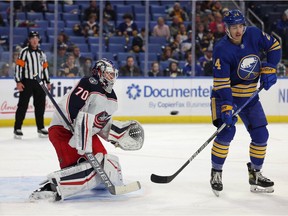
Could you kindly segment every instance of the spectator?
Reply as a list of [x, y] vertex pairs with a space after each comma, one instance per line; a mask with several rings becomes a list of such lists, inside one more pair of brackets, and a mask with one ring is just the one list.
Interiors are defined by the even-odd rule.
[[91, 76], [91, 72], [92, 62], [93, 62], [91, 58], [86, 58], [83, 65], [82, 70], [82, 75], [81, 73], [82, 78], [84, 76]]
[[169, 26], [171, 37], [173, 37], [177, 35], [179, 31], [181, 22], [180, 21], [178, 17], [176, 16], [174, 16], [172, 20], [172, 22], [170, 26]]
[[67, 57], [67, 46], [64, 42], [63, 44], [59, 44], [58, 46], [57, 53], [58, 53], [57, 58], [57, 70], [59, 70], [63, 64], [65, 64]]
[[96, 36], [94, 37], [98, 36], [98, 24], [96, 22], [96, 14], [93, 13], [89, 15], [88, 21], [84, 22], [83, 27], [83, 34], [85, 37], [92, 36]]
[[182, 9], [180, 3], [178, 2], [177, 1], [174, 5], [172, 10], [169, 15], [170, 17], [174, 17], [174, 16], [178, 17], [180, 23], [181, 21], [181, 23], [188, 20], [188, 16], [186, 12]]
[[282, 39], [282, 52], [283, 58], [288, 58], [288, 48], [287, 50], [288, 44], [288, 13], [288, 9], [284, 11], [281, 17], [282, 18], [278, 20], [276, 26], [276, 30], [279, 35]]
[[75, 58], [73, 54], [70, 54], [67, 58], [65, 63], [61, 65], [60, 70], [58, 72], [58, 76], [67, 77], [74, 77], [79, 76], [79, 69], [75, 64]]
[[120, 36], [136, 36], [138, 32], [138, 28], [137, 24], [133, 21], [133, 16], [131, 14], [127, 13], [123, 15], [124, 22], [121, 22], [118, 27], [117, 30], [117, 34]]
[[1, 77], [0, 75], [1, 78], [5, 78], [10, 77], [9, 72], [9, 68], [10, 70], [9, 64], [6, 63], [2, 65], [1, 70]]
[[103, 13], [104, 17], [109, 21], [116, 21], [116, 13], [113, 8], [110, 2], [108, 0], [105, 4], [105, 9], [104, 7]]
[[25, 4], [25, 10], [28, 12], [46, 12], [47, 10], [47, 2], [43, 0], [39, 0], [37, 1], [26, 1]]
[[78, 46], [74, 45], [72, 49], [72, 53], [75, 59], [75, 66], [79, 68], [80, 73], [81, 72], [81, 68], [82, 68], [84, 63], [86, 59], [86, 57], [82, 56], [80, 50], [80, 48]]
[[152, 62], [150, 71], [148, 72], [148, 76], [151, 77], [158, 77], [163, 76], [163, 74], [160, 70], [160, 67], [158, 62], [157, 61], [153, 61], [155, 62]]
[[212, 12], [220, 12], [221, 14], [222, 10], [222, 5], [220, 1], [214, 1], [212, 4], [211, 8]]
[[187, 39], [188, 38], [187, 33], [186, 27], [184, 23], [181, 23], [179, 26], [179, 30], [178, 35], [180, 35], [180, 43]]
[[71, 51], [71, 49], [73, 45], [73, 44], [70, 40], [68, 35], [64, 32], [60, 32], [57, 37], [57, 42], [58, 48], [60, 45], [64, 45], [65, 44], [68, 51]]
[[182, 59], [181, 46], [181, 36], [182, 35], [178, 34], [174, 37], [173, 43], [172, 41], [169, 46], [172, 48], [172, 54], [173, 58], [177, 60], [181, 60]]
[[99, 20], [98, 17], [99, 19], [99, 9], [97, 5], [96, 0], [93, 0], [89, 1], [89, 7], [85, 9], [83, 15], [84, 15], [83, 19], [86, 21], [88, 21], [89, 18], [91, 14], [95, 14], [96, 15], [96, 19]]
[[103, 19], [103, 33], [104, 37], [108, 37], [108, 38], [114, 35], [115, 33], [115, 26], [112, 22], [108, 20], [108, 18], [104, 16]]
[[132, 52], [137, 53], [141, 52], [145, 52], [145, 28], [142, 28], [140, 33], [135, 37], [133, 37], [132, 44]]
[[214, 75], [212, 73], [213, 67], [212, 56], [213, 52], [213, 48], [210, 44], [210, 46], [206, 48], [203, 48], [203, 51], [204, 55], [198, 59], [199, 62], [204, 76], [210, 76]]
[[192, 54], [191, 52], [187, 52], [186, 54], [185, 52], [185, 58], [186, 62], [183, 68], [182, 67], [183, 75], [184, 76], [189, 76], [187, 77], [193, 76], [191, 77], [198, 76], [203, 76], [203, 73], [200, 65], [198, 61], [196, 62], [195, 67], [196, 68], [192, 68], [193, 59], [195, 62], [195, 58], [192, 58]]
[[278, 77], [282, 77], [286, 76], [286, 66], [281, 62], [280, 61], [277, 65], [277, 75]]
[[220, 12], [215, 12], [214, 15], [215, 20], [209, 23], [209, 29], [212, 33], [216, 32], [217, 28], [218, 23], [219, 24], [223, 26], [223, 29], [225, 29], [224, 22], [222, 20], [222, 16]]
[[196, 39], [196, 43], [197, 43], [201, 46], [203, 46], [203, 42], [205, 39], [206, 37], [207, 39], [207, 31], [205, 31], [205, 27], [203, 23], [199, 23], [196, 28], [196, 36], [195, 34]]
[[216, 30], [213, 35], [214, 37], [215, 43], [223, 37], [224, 37], [226, 33], [225, 32], [225, 28], [222, 26], [224, 25], [218, 24], [217, 23]]
[[133, 56], [128, 56], [126, 60], [126, 64], [124, 66], [120, 67], [119, 74], [119, 76], [134, 77], [141, 76], [141, 73], [139, 67], [135, 65], [134, 59]]
[[182, 71], [179, 67], [177, 62], [175, 61], [171, 61], [169, 65], [164, 71], [164, 76], [174, 77], [178, 77], [183, 75], [182, 72]]
[[167, 41], [170, 39], [170, 31], [169, 26], [165, 24], [165, 21], [163, 17], [158, 17], [157, 21], [157, 25], [154, 26], [153, 29], [152, 35], [154, 36], [161, 37], [165, 37]]
[[176, 59], [173, 55], [172, 48], [169, 46], [165, 46], [163, 50], [163, 52], [160, 57], [160, 60], [163, 61], [172, 60], [177, 61], [177, 57]]
[[[181, 53], [191, 52], [192, 44], [192, 32], [191, 29], [188, 33], [188, 39], [183, 41], [181, 44]], [[202, 54], [200, 47], [200, 45], [198, 41], [197, 40], [197, 35], [196, 38], [196, 43], [195, 50], [196, 56], [201, 56]]]

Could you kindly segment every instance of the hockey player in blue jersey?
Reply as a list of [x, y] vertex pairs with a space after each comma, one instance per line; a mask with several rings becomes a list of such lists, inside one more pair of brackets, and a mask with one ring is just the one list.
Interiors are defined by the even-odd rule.
[[[245, 18], [239, 10], [233, 10], [225, 12], [223, 20], [226, 27], [226, 35], [215, 45], [213, 53], [213, 89], [211, 97], [211, 107], [213, 124], [219, 128], [223, 123], [227, 124], [226, 128], [221, 131], [214, 140], [211, 154], [212, 166], [210, 184], [215, 195], [219, 197], [219, 191], [223, 191], [222, 176], [222, 169], [227, 156], [230, 144], [234, 137], [236, 131], [235, 124], [237, 121], [237, 117], [233, 117], [233, 111], [239, 107], [256, 91], [259, 80], [266, 90], [276, 83], [277, 79], [276, 74], [276, 66], [280, 60], [281, 56], [281, 48], [279, 42], [271, 36], [263, 32], [257, 28], [245, 25]], [[249, 150], [250, 154], [250, 162], [246, 164], [248, 166], [250, 190], [253, 192], [274, 192], [273, 188], [274, 182], [262, 175], [260, 171], [263, 165], [266, 152], [267, 143], [269, 134], [267, 128], [267, 120], [258, 96], [257, 96], [238, 114], [245, 125], [251, 139]], [[261, 52], [266, 52], [266, 61], [261, 62]]]

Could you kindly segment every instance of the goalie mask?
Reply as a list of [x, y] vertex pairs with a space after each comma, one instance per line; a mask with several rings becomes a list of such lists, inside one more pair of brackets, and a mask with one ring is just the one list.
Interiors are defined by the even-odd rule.
[[118, 71], [115, 67], [114, 63], [111, 61], [105, 58], [101, 58], [103, 59], [97, 61], [92, 69], [92, 75], [98, 77], [101, 84], [103, 88], [106, 92], [111, 93], [113, 88], [113, 86], [118, 76]]

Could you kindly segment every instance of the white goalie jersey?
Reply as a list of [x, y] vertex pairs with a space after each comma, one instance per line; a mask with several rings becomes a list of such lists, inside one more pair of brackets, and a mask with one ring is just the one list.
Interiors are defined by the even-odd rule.
[[[78, 114], [81, 112], [91, 114], [89, 115], [93, 117], [91, 131], [92, 135], [99, 134], [103, 139], [107, 140], [109, 131], [112, 123], [112, 114], [116, 111], [118, 107], [116, 93], [115, 95], [114, 89], [111, 93], [107, 93], [101, 86], [101, 85], [97, 79], [93, 77], [83, 77], [79, 82], [70, 92], [66, 94], [60, 102], [59, 106], [62, 111], [72, 125], [75, 125]], [[69, 129], [64, 121], [57, 111], [55, 111], [50, 126], [57, 125], [61, 125], [68, 129]]]

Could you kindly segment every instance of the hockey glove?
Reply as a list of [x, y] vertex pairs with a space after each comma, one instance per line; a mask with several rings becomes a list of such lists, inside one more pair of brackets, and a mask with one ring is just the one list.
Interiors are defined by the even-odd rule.
[[267, 63], [262, 63], [262, 66], [260, 74], [261, 74], [260, 83], [263, 84], [264, 89], [267, 90], [273, 85], [277, 82], [276, 68], [273, 64]]
[[233, 106], [231, 105], [222, 105], [221, 108], [221, 116], [223, 123], [226, 123], [227, 127], [230, 127], [235, 125], [238, 119], [236, 116], [233, 116]]

